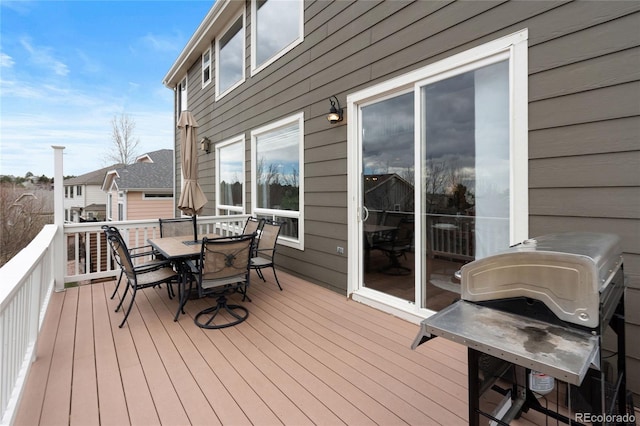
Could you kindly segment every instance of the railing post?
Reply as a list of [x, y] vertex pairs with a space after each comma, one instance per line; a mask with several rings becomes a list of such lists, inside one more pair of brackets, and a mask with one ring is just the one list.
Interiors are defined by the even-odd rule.
[[54, 270], [55, 291], [64, 291], [64, 277], [66, 265], [65, 262], [66, 256], [64, 240], [64, 201], [63, 150], [66, 148], [62, 146], [51, 146], [54, 150], [54, 223], [56, 227], [56, 233], [53, 244], [54, 250], [54, 262], [53, 266]]

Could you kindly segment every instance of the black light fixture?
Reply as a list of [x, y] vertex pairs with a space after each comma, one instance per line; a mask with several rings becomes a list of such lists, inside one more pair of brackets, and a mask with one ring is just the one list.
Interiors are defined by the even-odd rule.
[[203, 137], [200, 142], [200, 150], [205, 151], [208, 155], [210, 152], [210, 141], [207, 137]]
[[[331, 105], [329, 113], [327, 116], [328, 121], [333, 124], [334, 124], [343, 120], [343, 111], [336, 96], [333, 96], [329, 98]], [[335, 107], [337, 103], [337, 108]]]

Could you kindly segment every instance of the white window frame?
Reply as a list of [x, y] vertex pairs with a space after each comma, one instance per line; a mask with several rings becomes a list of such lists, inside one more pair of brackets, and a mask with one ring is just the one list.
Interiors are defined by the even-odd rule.
[[[509, 60], [510, 134], [509, 146], [511, 162], [510, 181], [510, 242], [514, 244], [528, 238], [529, 207], [528, 202], [528, 31], [525, 29], [460, 53], [347, 96], [347, 116], [349, 117], [347, 137], [348, 161], [348, 217], [354, 219], [355, 226], [349, 226], [348, 275], [348, 294], [357, 300], [415, 322], [432, 315], [433, 311], [421, 308], [419, 304], [402, 300], [362, 286], [360, 248], [359, 240], [362, 236], [361, 187], [353, 182], [359, 182], [361, 157], [360, 146], [360, 106], [409, 90], [414, 90], [415, 114], [415, 140], [419, 141], [421, 137], [421, 88], [427, 82], [440, 80], [502, 60]], [[416, 146], [414, 164], [416, 170], [420, 170], [422, 147]], [[424, 262], [416, 262], [416, 276], [420, 281], [424, 273]], [[422, 192], [416, 189], [414, 202], [417, 207], [422, 205]], [[421, 220], [416, 220], [415, 235], [423, 235]], [[416, 285], [416, 300], [421, 300], [420, 286]]]
[[[280, 244], [301, 250], [304, 250], [304, 182], [304, 113], [301, 112], [296, 114], [258, 128], [251, 131], [251, 195], [252, 213], [254, 216], [265, 215], [271, 215], [298, 219], [298, 239], [294, 239], [283, 235], [279, 236], [278, 241]], [[299, 206], [298, 211], [269, 209], [257, 207], [257, 148], [256, 143], [259, 136], [290, 125], [297, 122], [299, 129], [298, 143], [299, 167]]]
[[[211, 54], [211, 46], [203, 52], [201, 61], [202, 63], [201, 73], [202, 81], [202, 88], [207, 87], [211, 82], [213, 78], [211, 66], [212, 59]], [[205, 82], [205, 71], [208, 67], [208, 72], [209, 78]], [[204, 59], [208, 54], [208, 60]]]
[[113, 219], [113, 196], [112, 192], [108, 192], [107, 195], [106, 217], [107, 221], [112, 221]]
[[[256, 52], [257, 42], [257, 37], [256, 12], [257, 14], [256, 0], [251, 0], [251, 15], [252, 19], [251, 42], [251, 76], [255, 75], [291, 50], [296, 46], [304, 41], [304, 2], [301, 0], [296, 0], [300, 3], [300, 10], [298, 20], [298, 37], [288, 45], [284, 47], [278, 52], [263, 63], [259, 65], [257, 63], [257, 56]], [[269, 0], [272, 1], [283, 1], [281, 0]]]
[[245, 151], [245, 136], [242, 134], [219, 143], [215, 145], [216, 171], [216, 206], [217, 214], [222, 215], [221, 210], [225, 210], [235, 212], [238, 214], [244, 214], [246, 202], [246, 170], [244, 158], [242, 164], [242, 205], [241, 207], [222, 204], [220, 200], [221, 193], [220, 186], [221, 181], [220, 174], [221, 170], [220, 159], [221, 159], [220, 150], [234, 144], [240, 144], [244, 155]]
[[[215, 71], [216, 83], [215, 100], [217, 101], [233, 90], [244, 82], [246, 78], [246, 60], [245, 56], [246, 48], [246, 15], [243, 8], [242, 12], [235, 16], [215, 40]], [[239, 81], [238, 81], [228, 88], [221, 92], [220, 91], [220, 41], [240, 18], [242, 19], [241, 37], [242, 41], [242, 76]]]
[[179, 119], [180, 114], [188, 109], [188, 75], [185, 75], [176, 88], [177, 92], [177, 96], [176, 100], [178, 104], [176, 109], [177, 113], [177, 118]]

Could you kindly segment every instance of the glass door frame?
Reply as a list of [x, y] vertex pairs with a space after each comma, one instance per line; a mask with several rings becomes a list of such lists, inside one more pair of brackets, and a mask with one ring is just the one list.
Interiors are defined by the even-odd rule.
[[[528, 74], [527, 47], [528, 31], [526, 29], [471, 49], [347, 96], [348, 228], [348, 297], [416, 323], [435, 313], [420, 305], [423, 298], [424, 262], [420, 261], [424, 253], [422, 198], [422, 157], [424, 153], [422, 144], [421, 89], [426, 84], [501, 60], [509, 59], [510, 109], [510, 157], [511, 161], [510, 232], [510, 243], [513, 244], [528, 238]], [[361, 108], [365, 106], [412, 90], [414, 94], [414, 132], [415, 150], [414, 167], [416, 178], [414, 201], [416, 207], [415, 234], [415, 304], [363, 286], [364, 269], [362, 253], [363, 249], [362, 168]]]

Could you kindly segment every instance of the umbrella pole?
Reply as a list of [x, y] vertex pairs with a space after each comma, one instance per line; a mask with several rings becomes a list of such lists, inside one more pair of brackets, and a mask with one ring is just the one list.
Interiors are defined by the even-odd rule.
[[196, 242], [198, 241], [197, 232], [197, 227], [196, 214], [192, 215], [193, 226], [194, 234], [194, 242]]

